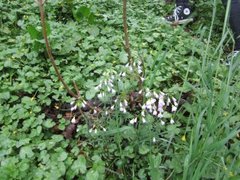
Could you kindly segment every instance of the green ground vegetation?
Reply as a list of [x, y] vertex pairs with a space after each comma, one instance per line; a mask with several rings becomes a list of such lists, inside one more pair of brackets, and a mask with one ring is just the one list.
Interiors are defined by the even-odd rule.
[[[68, 138], [64, 134], [74, 116], [61, 111], [62, 105], [70, 103], [73, 99], [58, 80], [55, 72], [48, 59], [42, 33], [38, 5], [31, 0], [0, 0], [0, 7], [0, 107], [0, 180], [19, 179], [86, 179], [90, 180], [105, 179], [183, 179], [187, 180], [210, 179], [240, 179], [240, 161], [238, 133], [240, 125], [240, 99], [239, 92], [240, 88], [238, 63], [226, 67], [224, 61], [227, 53], [232, 51], [233, 39], [225, 17], [224, 10], [220, 2], [199, 0], [195, 13], [195, 22], [186, 26], [171, 26], [163, 22], [161, 18], [170, 13], [173, 6], [160, 0], [130, 0], [127, 5], [129, 33], [132, 55], [136, 63], [141, 62], [144, 73], [143, 92], [152, 91], [158, 93], [163, 92], [169, 96], [184, 101], [175, 113], [164, 113], [162, 120], [147, 113], [146, 122], [142, 122], [139, 111], [123, 113], [117, 109], [112, 113], [99, 116], [93, 120], [89, 111], [83, 120], [77, 124], [75, 136]], [[139, 91], [138, 74], [129, 72], [126, 68], [128, 58], [124, 48], [122, 10], [122, 0], [47, 0], [45, 6], [47, 32], [56, 64], [69, 87], [74, 90], [72, 80], [79, 87], [81, 97], [87, 102], [99, 97], [99, 92], [95, 87], [113, 75], [122, 80], [113, 83], [117, 94], [123, 100], [130, 92]], [[107, 97], [102, 103], [107, 107], [111, 97]], [[129, 122], [136, 117], [138, 122]]]

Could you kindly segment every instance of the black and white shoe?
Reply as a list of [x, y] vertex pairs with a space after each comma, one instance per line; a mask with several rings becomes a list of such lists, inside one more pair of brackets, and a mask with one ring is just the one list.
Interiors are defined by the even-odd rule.
[[191, 18], [192, 10], [189, 6], [176, 6], [176, 8], [174, 10], [172, 15], [165, 17], [165, 21], [170, 24], [186, 24], [193, 21], [193, 20], [192, 16]]

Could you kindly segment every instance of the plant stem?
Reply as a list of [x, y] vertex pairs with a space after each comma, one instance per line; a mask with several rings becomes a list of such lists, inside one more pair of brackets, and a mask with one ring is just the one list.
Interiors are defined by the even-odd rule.
[[127, 0], [123, 0], [123, 17], [122, 15], [123, 21], [124, 35], [125, 45], [124, 43], [125, 50], [128, 55], [128, 60], [130, 65], [133, 67], [133, 59], [131, 55], [130, 45], [129, 40], [128, 28], [127, 21]]
[[74, 93], [68, 86], [65, 82], [59, 71], [59, 70], [55, 62], [55, 60], [52, 54], [50, 45], [48, 39], [47, 35], [45, 19], [44, 10], [44, 1], [42, 0], [38, 0], [39, 4], [40, 15], [41, 19], [42, 31], [45, 42], [47, 53], [51, 63], [54, 68], [55, 71], [59, 80], [63, 85], [64, 87], [70, 95], [76, 98], [79, 98], [79, 96]]

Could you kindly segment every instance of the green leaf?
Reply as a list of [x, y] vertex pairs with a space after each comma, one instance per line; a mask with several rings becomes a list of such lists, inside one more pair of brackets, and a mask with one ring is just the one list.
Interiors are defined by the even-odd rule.
[[88, 171], [88, 172], [86, 176], [86, 180], [95, 180], [99, 179], [99, 173], [97, 171], [92, 170]]
[[80, 21], [84, 18], [88, 18], [91, 12], [90, 13], [90, 8], [89, 8], [85, 6], [81, 6], [81, 7], [74, 11], [73, 10], [73, 15], [76, 20], [79, 21]]
[[90, 27], [88, 31], [90, 35], [95, 37], [98, 36], [100, 31], [98, 27], [96, 26], [91, 26], [91, 29]]
[[77, 160], [76, 159], [71, 167], [71, 169], [77, 173], [79, 173], [79, 172], [83, 174], [85, 173], [87, 169], [86, 166], [86, 160], [84, 156], [82, 155], [80, 155]]
[[58, 160], [59, 161], [63, 161], [67, 158], [68, 154], [65, 152], [61, 152], [59, 157]]
[[47, 120], [43, 122], [43, 125], [47, 128], [52, 128], [56, 123], [51, 120], [52, 119], [47, 119]]
[[88, 17], [89, 16], [91, 12], [90, 13], [90, 8], [89, 8], [85, 6], [81, 6], [78, 10], [78, 12], [80, 12], [84, 17]]
[[28, 25], [27, 28], [27, 30], [30, 35], [31, 39], [34, 39], [32, 40], [37, 39], [41, 39], [41, 32], [40, 32], [32, 25]]
[[119, 58], [120, 62], [125, 64], [126, 63], [128, 62], [128, 55], [124, 52], [122, 51], [120, 54]]
[[95, 96], [97, 92], [95, 89], [96, 88], [91, 88], [93, 89], [89, 89], [88, 92], [87, 90], [85, 95], [87, 100], [89, 100], [95, 97]]
[[6, 100], [10, 98], [10, 92], [4, 92], [0, 93], [0, 99]]
[[92, 13], [91, 12], [88, 18], [89, 25], [90, 24], [94, 24], [95, 22], [96, 17], [94, 17], [96, 16]]
[[29, 158], [33, 157], [34, 154], [31, 148], [32, 147], [26, 146], [24, 148], [23, 146], [20, 150], [20, 154], [19, 155], [21, 159], [23, 159], [27, 157], [29, 157]]
[[147, 154], [150, 150], [150, 148], [146, 145], [144, 144], [140, 146], [139, 149], [139, 153], [143, 155]]

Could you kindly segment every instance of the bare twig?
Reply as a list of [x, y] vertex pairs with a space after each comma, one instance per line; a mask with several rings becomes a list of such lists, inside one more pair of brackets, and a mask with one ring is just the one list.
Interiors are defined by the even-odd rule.
[[76, 98], [79, 98], [79, 96], [74, 93], [68, 86], [65, 82], [59, 71], [59, 70], [55, 62], [55, 60], [52, 54], [50, 45], [48, 39], [47, 35], [45, 19], [44, 10], [44, 0], [38, 0], [39, 4], [38, 2], [40, 13], [42, 27], [42, 31], [45, 42], [47, 53], [51, 63], [54, 68], [55, 71], [59, 80], [63, 85], [64, 87], [70, 95]]
[[123, 17], [122, 15], [123, 21], [124, 35], [125, 45], [124, 43], [125, 50], [128, 55], [128, 60], [130, 65], [133, 67], [133, 59], [131, 53], [130, 45], [129, 40], [128, 28], [127, 21], [127, 0], [123, 0]]

